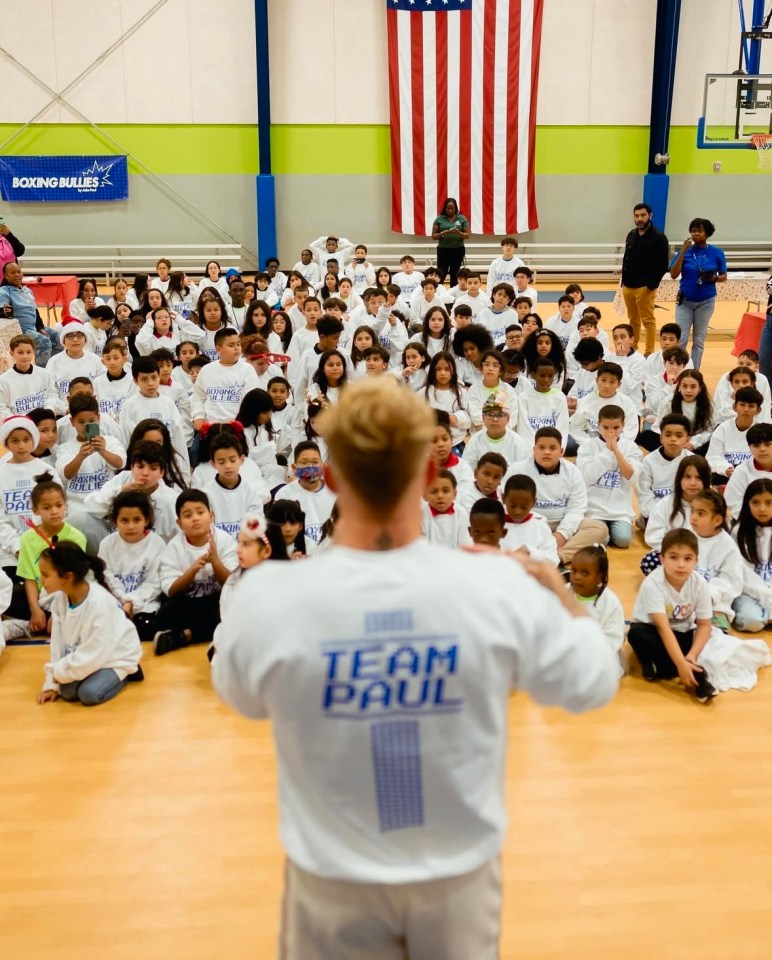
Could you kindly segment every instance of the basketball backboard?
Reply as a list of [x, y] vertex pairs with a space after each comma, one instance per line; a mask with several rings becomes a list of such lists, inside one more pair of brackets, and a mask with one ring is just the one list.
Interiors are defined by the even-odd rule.
[[703, 113], [698, 123], [698, 147], [705, 149], [754, 148], [750, 138], [755, 134], [772, 134], [772, 74], [745, 75], [741, 74], [708, 74], [705, 79]]

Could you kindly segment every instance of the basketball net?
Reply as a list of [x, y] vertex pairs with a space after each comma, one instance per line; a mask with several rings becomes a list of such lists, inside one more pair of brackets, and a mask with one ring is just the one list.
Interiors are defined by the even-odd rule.
[[753, 134], [750, 139], [757, 152], [758, 160], [758, 169], [766, 173], [772, 173], [772, 134]]

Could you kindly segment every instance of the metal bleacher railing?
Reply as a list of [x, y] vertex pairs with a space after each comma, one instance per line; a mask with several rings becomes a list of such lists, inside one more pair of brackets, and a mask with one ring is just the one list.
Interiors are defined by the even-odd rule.
[[[193, 277], [203, 276], [205, 263], [212, 258], [218, 260], [224, 270], [233, 267], [249, 273], [255, 269], [254, 261], [239, 244], [146, 244], [117, 246], [97, 245], [30, 245], [21, 261], [27, 276], [72, 274], [101, 278], [110, 285], [117, 276], [131, 277], [137, 272], [154, 273], [158, 256], [168, 256], [176, 269], [184, 271]], [[617, 281], [620, 277], [624, 246], [619, 243], [548, 244], [523, 242], [517, 253], [543, 280], [582, 280]], [[724, 241], [717, 244], [725, 251], [730, 271], [771, 273], [772, 239], [765, 241]], [[430, 241], [407, 241], [368, 245], [368, 259], [376, 266], [384, 265], [394, 270], [399, 269], [399, 257], [409, 251], [416, 259], [418, 269], [436, 263], [436, 245]], [[466, 266], [486, 272], [491, 261], [500, 254], [500, 247], [494, 242], [471, 242], [466, 244]], [[678, 244], [671, 244], [671, 253], [675, 254]], [[283, 265], [286, 269], [295, 258]]]
[[27, 276], [46, 275], [72, 275], [94, 277], [110, 286], [117, 276], [133, 277], [137, 273], [155, 274], [155, 267], [159, 257], [164, 256], [171, 260], [175, 270], [181, 270], [193, 276], [204, 276], [206, 261], [217, 260], [224, 271], [232, 267], [242, 270], [254, 270], [254, 261], [246, 258], [241, 244], [140, 244], [115, 246], [101, 245], [29, 245], [20, 261]]

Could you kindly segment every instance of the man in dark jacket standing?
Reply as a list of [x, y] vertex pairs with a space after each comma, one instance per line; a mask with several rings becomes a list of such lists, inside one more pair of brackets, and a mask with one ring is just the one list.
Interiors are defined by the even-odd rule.
[[634, 345], [637, 349], [642, 325], [645, 331], [645, 357], [654, 352], [656, 328], [653, 309], [657, 288], [668, 266], [669, 249], [667, 236], [655, 228], [651, 219], [651, 207], [645, 203], [638, 203], [633, 210], [635, 227], [626, 237], [621, 279], [623, 296], [629, 320], [634, 330]]

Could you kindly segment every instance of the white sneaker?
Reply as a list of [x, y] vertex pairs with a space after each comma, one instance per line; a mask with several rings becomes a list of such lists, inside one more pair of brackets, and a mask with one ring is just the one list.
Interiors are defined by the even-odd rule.
[[31, 635], [29, 622], [16, 619], [2, 621], [2, 629], [3, 637], [6, 642], [23, 638], [29, 638]]

